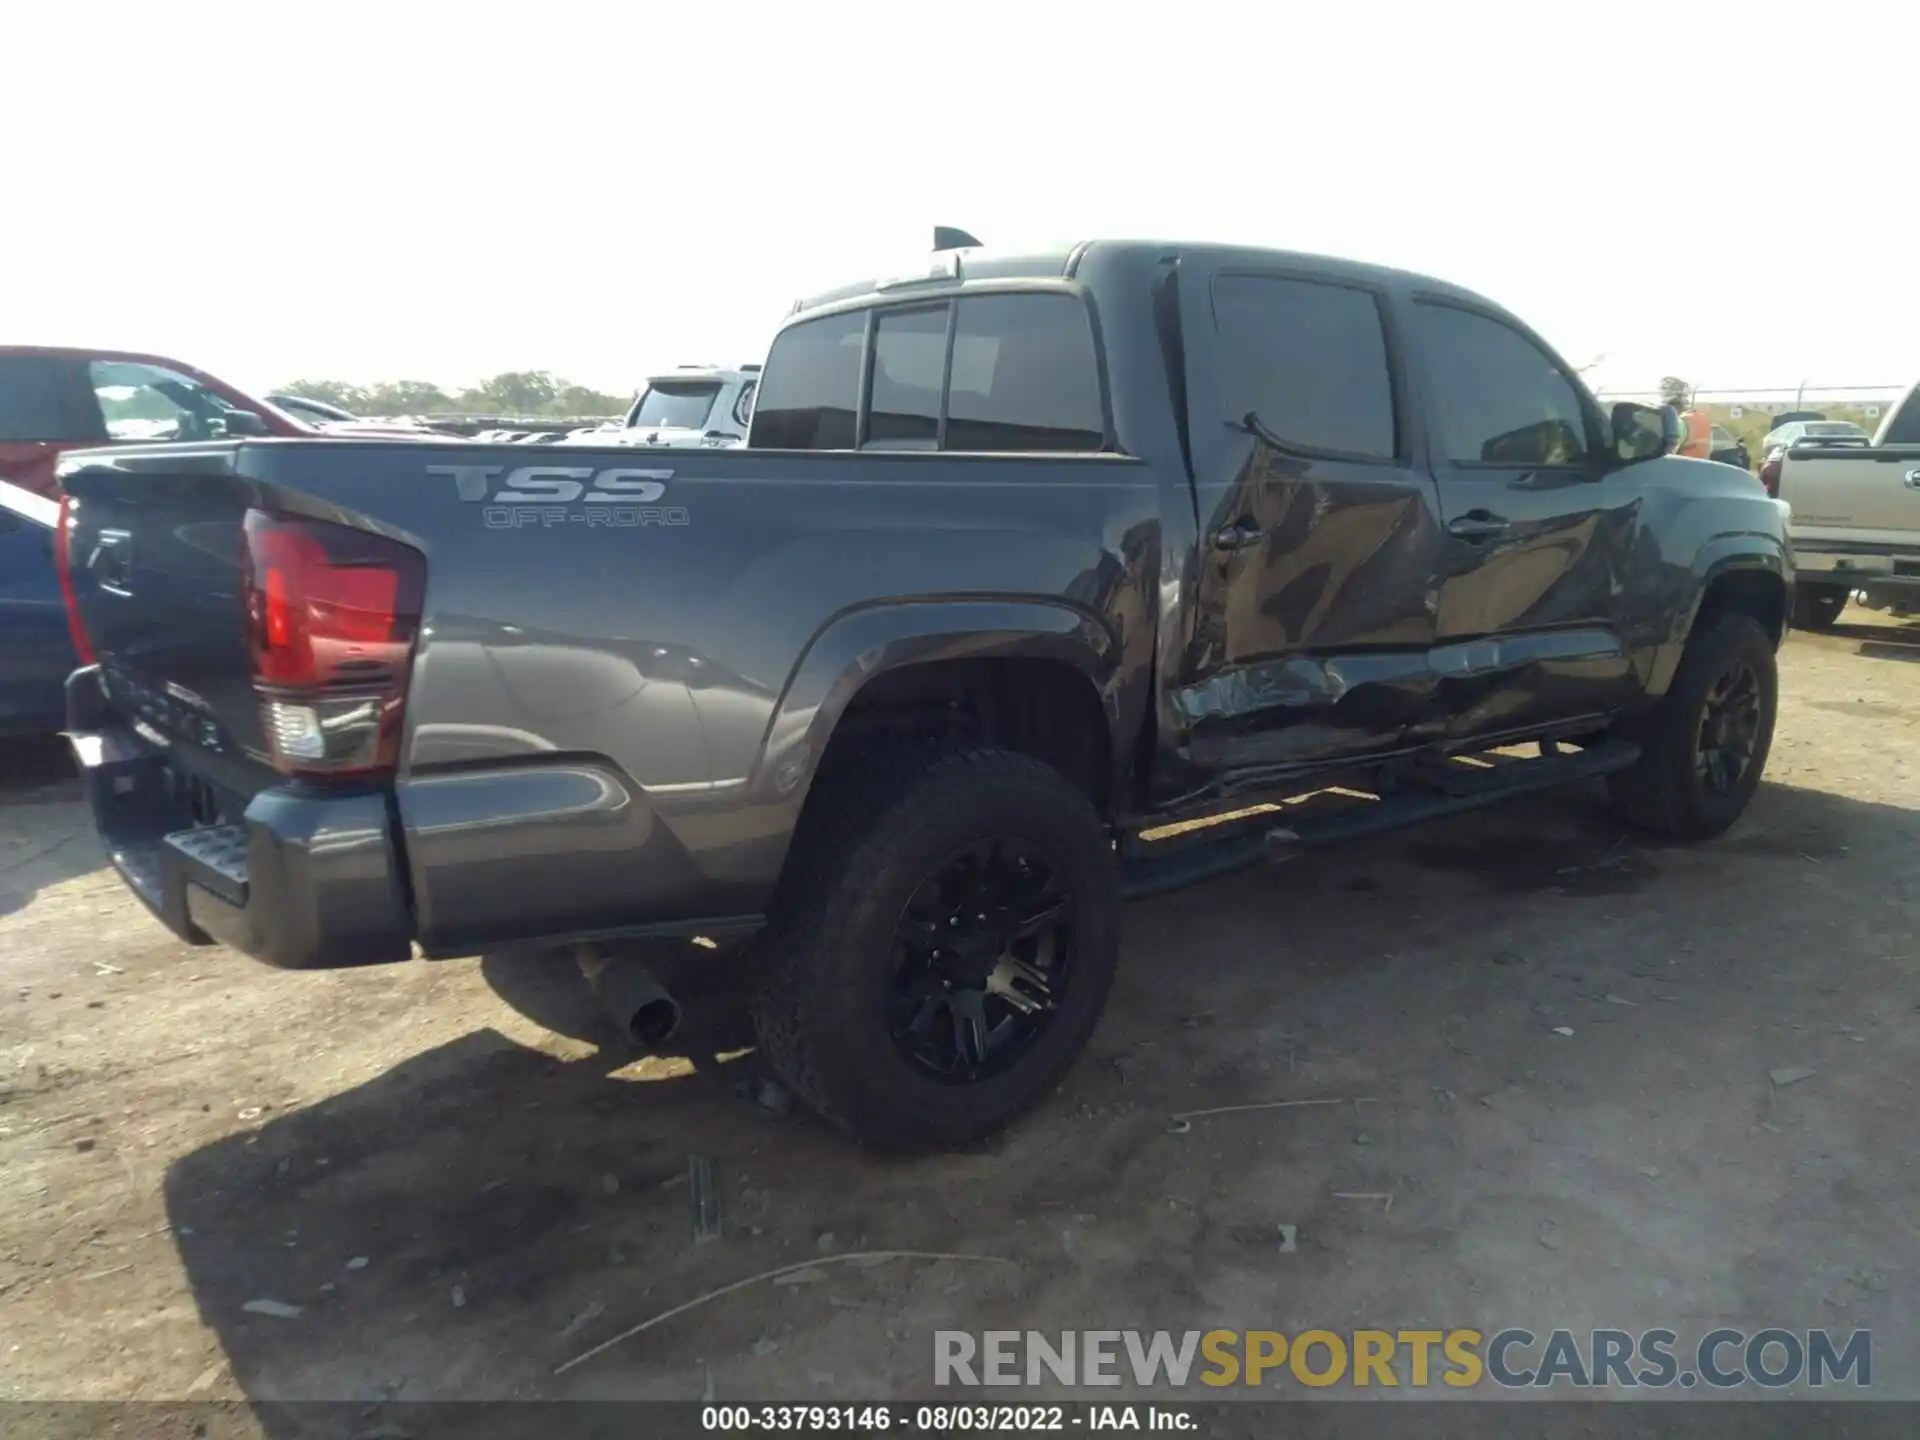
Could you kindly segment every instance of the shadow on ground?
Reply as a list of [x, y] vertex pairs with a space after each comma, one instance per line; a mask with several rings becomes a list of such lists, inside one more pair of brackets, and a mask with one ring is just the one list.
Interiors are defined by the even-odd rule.
[[25, 907], [40, 888], [78, 877], [99, 868], [102, 862], [87, 818], [77, 804], [80, 792], [66, 741], [56, 736], [0, 741], [0, 917]]
[[[1890, 619], [1875, 623], [1857, 620], [1836, 624], [1824, 633], [1839, 639], [1855, 642], [1855, 652], [1867, 658], [1909, 661], [1920, 661], [1920, 622], [1906, 622]], [[1846, 613], [1857, 617], [1871, 613], [1854, 608]]]
[[[166, 1209], [201, 1319], [218, 1334], [238, 1386], [252, 1399], [349, 1399], [366, 1405], [456, 1397], [698, 1397], [703, 1366], [771, 1344], [794, 1292], [761, 1286], [629, 1344], [612, 1372], [590, 1366], [556, 1380], [554, 1366], [618, 1329], [735, 1279], [827, 1252], [857, 1249], [995, 1250], [1023, 1260], [1017, 1285], [974, 1292], [952, 1324], [1019, 1317], [1032, 1286], [1132, 1285], [1200, 1307], [1205, 1275], [1264, 1266], [1224, 1224], [1185, 1220], [1166, 1245], [1066, 1258], [1026, 1220], [1138, 1201], [1158, 1211], [1183, 1162], [1166, 1141], [1168, 1114], [1232, 1069], [1282, 1012], [1299, 1013], [1307, 1033], [1370, 1028], [1405, 1065], [1434, 1048], [1435, 1016], [1417, 1003], [1379, 1004], [1379, 972], [1419, 962], [1438, 985], [1472, 969], [1448, 1003], [1523, 984], [1523, 965], [1504, 969], [1488, 935], [1506, 901], [1524, 893], [1564, 898], [1571, 929], [1628, 894], [1669, 906], [1674, 946], [1707, 933], [1744, 952], [1743, 988], [1806, 957], [1770, 944], [1795, 906], [1847, 907], [1915, 893], [1913, 812], [1769, 784], [1738, 831], [1719, 844], [1679, 853], [1628, 840], [1589, 796], [1548, 797], [1148, 902], [1131, 913], [1127, 967], [1092, 1052], [1042, 1111], [979, 1153], [897, 1163], [864, 1156], [801, 1115], [774, 1117], [739, 1093], [750, 1061], [717, 1062], [739, 1030], [703, 1031], [691, 1071], [637, 1079], [618, 1051], [565, 1062], [484, 1029], [417, 1056], [364, 1085], [179, 1158], [166, 1175]], [[845, 1269], [846, 1295], [808, 1324], [850, 1327], [835, 1394], [869, 1376], [924, 1372], [927, 1316], [955, 1303], [893, 1271]], [[555, 1032], [600, 1040], [606, 1035], [564, 966], [525, 957], [485, 960], [494, 989]], [[717, 1161], [726, 1235], [696, 1245], [688, 1171], [693, 1153]], [[1625, 994], [1649, 957], [1630, 947], [1586, 950], [1580, 986]], [[1767, 880], [1787, 873], [1845, 852], [1859, 863], [1828, 866], [1826, 893]], [[1729, 896], [1775, 895], [1726, 917], [1689, 918], [1697, 895]], [[911, 1301], [915, 1321], [893, 1347], [880, 1328]], [[1609, 1043], [1651, 1049], [1672, 1043], [1615, 1026]], [[1165, 1325], [1172, 1316], [1132, 1311], [1096, 1323]], [[1708, 1013], [1740, 998], [1704, 985], [1696, 993]], [[248, 1312], [259, 1301], [300, 1308], [293, 1317]], [[276, 1435], [319, 1434], [285, 1418]], [[1435, 1264], [1459, 1265], [1444, 1235]], [[1649, 1004], [1645, 1023], [1679, 1016]]]

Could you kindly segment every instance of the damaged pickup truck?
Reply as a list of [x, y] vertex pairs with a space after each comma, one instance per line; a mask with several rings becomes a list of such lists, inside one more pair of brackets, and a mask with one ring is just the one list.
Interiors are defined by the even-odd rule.
[[1116, 971], [1123, 901], [1319, 843], [1461, 811], [1554, 784], [1603, 780], [1627, 820], [1673, 837], [1712, 837], [1743, 813], [1767, 760], [1792, 571], [1781, 506], [1735, 470], [1677, 457], [1671, 411], [1596, 403], [1564, 361], [1513, 316], [1465, 290], [1408, 274], [1298, 254], [1170, 243], [1096, 242], [1031, 254], [969, 247], [799, 304], [770, 347], [747, 448], [638, 455], [620, 447], [547, 456], [461, 443], [264, 439], [79, 453], [62, 464], [64, 577], [84, 666], [69, 681], [69, 726], [103, 841], [125, 881], [177, 935], [292, 967], [348, 966], [534, 945], [577, 957], [642, 1035], [666, 1031], [677, 1011], [614, 943], [648, 937], [752, 937], [705, 954], [750, 967], [762, 1057], [819, 1114], [867, 1144], [893, 1149], [963, 1145], [1005, 1123], [1054, 1085], [1089, 1039]]

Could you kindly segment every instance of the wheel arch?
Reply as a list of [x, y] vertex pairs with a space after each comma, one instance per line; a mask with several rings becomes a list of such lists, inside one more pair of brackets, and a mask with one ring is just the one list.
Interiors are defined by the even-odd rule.
[[[1130, 681], [1121, 664], [1122, 645], [1099, 618], [1057, 599], [958, 598], [874, 605], [841, 614], [817, 633], [795, 667], [769, 725], [751, 782], [757, 800], [791, 806], [796, 820], [836, 743], [846, 745], [847, 722], [897, 701], [906, 710], [942, 695], [1022, 678], [1039, 688], [1040, 697], [1070, 707], [1062, 723], [1096, 726], [1097, 764], [1079, 771], [1102, 809], [1114, 803], [1133, 748], [1121, 739], [1137, 731], [1147, 687]], [[996, 714], [1005, 718], [1006, 695], [995, 697]], [[1047, 760], [1055, 757], [1026, 745], [1014, 744]]]
[[1673, 679], [1689, 639], [1720, 616], [1731, 612], [1749, 615], [1761, 625], [1776, 648], [1784, 641], [1792, 596], [1792, 567], [1783, 547], [1770, 540], [1765, 546], [1754, 544], [1755, 536], [1727, 536], [1705, 549], [1692, 573], [1691, 595], [1679, 611], [1667, 641], [1659, 647], [1647, 688], [1650, 698], [1663, 695]]

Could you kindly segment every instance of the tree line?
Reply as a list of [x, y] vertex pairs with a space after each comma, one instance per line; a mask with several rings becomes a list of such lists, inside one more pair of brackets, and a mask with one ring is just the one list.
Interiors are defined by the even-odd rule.
[[625, 414], [631, 399], [571, 383], [545, 370], [497, 374], [474, 387], [450, 392], [428, 381], [402, 380], [362, 386], [340, 381], [302, 379], [278, 388], [274, 393], [306, 397], [369, 417], [444, 414], [470, 414], [530, 416], [609, 416]]

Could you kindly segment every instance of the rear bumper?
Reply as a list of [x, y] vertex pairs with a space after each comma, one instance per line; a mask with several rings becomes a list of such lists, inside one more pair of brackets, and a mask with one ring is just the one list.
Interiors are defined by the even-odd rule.
[[1891, 543], [1814, 538], [1794, 539], [1794, 563], [1797, 579], [1819, 583], [1845, 583], [1856, 587], [1872, 582], [1920, 585], [1920, 535], [1910, 543]]
[[107, 711], [92, 668], [74, 673], [68, 684], [68, 732], [93, 817], [109, 859], [129, 887], [174, 934], [193, 944], [221, 943], [282, 968], [333, 968], [404, 960], [412, 954], [412, 924], [386, 795], [378, 792], [318, 795], [280, 786], [256, 794], [238, 821], [196, 824], [192, 798], [165, 750]]

